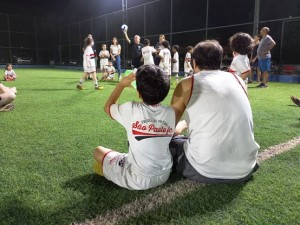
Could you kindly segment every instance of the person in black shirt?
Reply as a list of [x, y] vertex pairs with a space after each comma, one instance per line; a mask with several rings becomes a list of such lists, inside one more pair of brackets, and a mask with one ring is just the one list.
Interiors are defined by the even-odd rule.
[[135, 35], [134, 38], [134, 42], [132, 43], [127, 34], [127, 30], [124, 30], [124, 34], [127, 41], [131, 47], [132, 51], [132, 66], [135, 68], [139, 68], [142, 64], [141, 60], [142, 56], [142, 51], [141, 51], [144, 46], [141, 42], [140, 44], [140, 37], [139, 35]]
[[251, 70], [250, 81], [252, 80], [253, 76], [253, 72], [256, 72], [257, 78], [257, 82], [260, 82], [261, 76], [261, 72], [259, 67], [258, 62], [257, 50], [261, 39], [261, 34], [260, 36], [259, 34], [254, 36], [254, 45], [252, 53], [250, 57], [250, 62]]

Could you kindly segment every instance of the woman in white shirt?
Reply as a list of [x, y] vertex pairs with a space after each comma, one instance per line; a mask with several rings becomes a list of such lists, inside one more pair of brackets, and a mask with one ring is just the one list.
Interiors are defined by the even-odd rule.
[[121, 50], [121, 46], [118, 41], [116, 37], [115, 36], [112, 40], [112, 43], [110, 47], [110, 53], [112, 61], [113, 61], [114, 67], [117, 67], [118, 73], [118, 78], [120, 81], [121, 75], [121, 56], [120, 58]]

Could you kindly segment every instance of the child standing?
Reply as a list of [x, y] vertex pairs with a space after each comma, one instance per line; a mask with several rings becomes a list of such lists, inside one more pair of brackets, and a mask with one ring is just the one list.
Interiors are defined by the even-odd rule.
[[193, 51], [193, 47], [192, 46], [188, 46], [187, 48], [187, 52], [185, 56], [184, 67], [184, 71], [185, 75], [184, 76], [186, 77], [191, 75], [193, 71], [193, 69], [191, 63], [191, 55]]
[[107, 66], [106, 66], [104, 70], [105, 72], [102, 77], [102, 80], [112, 80], [114, 79], [116, 70], [115, 70], [114, 66], [113, 66], [111, 61], [109, 61]]
[[80, 90], [83, 90], [83, 83], [87, 77], [91, 74], [92, 75], [95, 86], [95, 90], [101, 90], [104, 88], [100, 86], [98, 86], [98, 83], [96, 75], [96, 71], [95, 54], [92, 48], [92, 44], [93, 40], [91, 38], [87, 37], [85, 40], [85, 45], [86, 47], [84, 51], [83, 60], [84, 74], [80, 80], [78, 86], [77, 84], [77, 88]]
[[16, 77], [16, 74], [12, 68], [12, 64], [7, 64], [5, 68], [4, 79], [6, 81], [15, 81]]
[[150, 45], [150, 41], [149, 39], [145, 39], [144, 42], [144, 47], [142, 49], [142, 58], [144, 62], [144, 65], [154, 65], [153, 53], [156, 53], [157, 52], [155, 48], [151, 46]]
[[172, 73], [176, 78], [176, 85], [179, 81], [178, 77], [179, 69], [179, 55], [178, 53], [179, 47], [178, 45], [174, 45], [172, 48], [172, 51], [174, 55], [173, 54], [172, 63]]
[[162, 47], [159, 54], [160, 58], [161, 58], [159, 66], [167, 75], [171, 76], [171, 54], [169, 48], [168, 50], [169, 44], [167, 41], [163, 41], [162, 43]]
[[[129, 150], [128, 154], [120, 153], [98, 145], [94, 152], [94, 157], [96, 161], [94, 169], [96, 173], [105, 177], [120, 186], [132, 190], [146, 190], [161, 185], [166, 182], [170, 174], [172, 167], [172, 163], [171, 154], [169, 150], [169, 143], [174, 133], [175, 125], [175, 113], [172, 107], [166, 106], [160, 104], [168, 94], [170, 86], [169, 82], [169, 78], [160, 68], [153, 65], [143, 65], [137, 71], [136, 75], [133, 73], [123, 78], [117, 85], [105, 105], [105, 112], [122, 125], [123, 125], [127, 132], [127, 136], [129, 144]], [[122, 104], [117, 104], [118, 99], [123, 91], [125, 87], [130, 87], [133, 80], [136, 80], [137, 90], [142, 100], [142, 103], [134, 102], [129, 102]]]
[[102, 44], [102, 49], [99, 53], [100, 63], [100, 70], [102, 73], [102, 78], [105, 72], [105, 68], [108, 64], [108, 60], [110, 56], [110, 54], [108, 50], [105, 49], [107, 48], [106, 44]]
[[230, 37], [230, 45], [232, 49], [233, 53], [233, 57], [234, 57], [231, 64], [229, 68], [229, 72], [233, 73], [238, 76], [239, 76], [243, 79], [245, 83], [248, 83], [248, 76], [250, 73], [250, 64], [248, 56], [248, 54], [251, 54], [253, 47], [253, 40], [251, 36], [249, 34], [245, 33], [237, 33]]

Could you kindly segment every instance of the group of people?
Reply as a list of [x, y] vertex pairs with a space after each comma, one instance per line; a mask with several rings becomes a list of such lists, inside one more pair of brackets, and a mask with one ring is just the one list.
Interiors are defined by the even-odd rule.
[[[234, 35], [230, 38], [230, 45], [233, 52], [233, 59], [231, 64], [229, 68], [229, 71], [234, 73], [239, 76], [243, 79], [245, 83], [251, 83], [253, 78], [253, 71], [255, 71], [257, 76], [257, 81], [261, 83], [256, 88], [268, 88], [268, 83], [269, 73], [271, 70], [271, 55], [270, 51], [276, 44], [269, 34], [270, 30], [268, 27], [263, 27], [261, 30], [259, 35], [254, 35], [254, 41], [249, 34], [243, 33], [238, 33]], [[248, 81], [248, 77], [251, 79]]]
[[[247, 181], [258, 168], [256, 160], [259, 146], [254, 139], [252, 113], [247, 94], [247, 88], [242, 78], [234, 73], [226, 72], [220, 70], [223, 53], [223, 49], [216, 40], [206, 40], [197, 44], [191, 54], [193, 76], [189, 76], [178, 83], [173, 94], [170, 106], [163, 106], [161, 103], [169, 93], [170, 85], [170, 76], [165, 72], [165, 68], [153, 65], [143, 65], [138, 68], [137, 72], [123, 78], [116, 86], [105, 105], [105, 112], [113, 119], [122, 125], [126, 130], [129, 146], [127, 155], [103, 146], [96, 147], [94, 154], [95, 163], [94, 168], [95, 172], [122, 187], [133, 190], [144, 190], [161, 185], [167, 181], [172, 171], [176, 171], [189, 179], [204, 183], [238, 183]], [[137, 89], [141, 102], [129, 102], [122, 104], [116, 103], [126, 87], [130, 87], [135, 79]], [[235, 34], [231, 41], [233, 46], [236, 38], [238, 40], [250, 38], [250, 48], [252, 41], [250, 36], [243, 33]], [[187, 129], [188, 137], [183, 136], [182, 132]]]

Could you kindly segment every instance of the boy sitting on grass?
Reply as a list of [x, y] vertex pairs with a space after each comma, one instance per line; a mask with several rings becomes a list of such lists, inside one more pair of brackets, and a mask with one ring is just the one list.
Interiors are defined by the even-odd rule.
[[[171, 154], [169, 150], [169, 144], [173, 135], [175, 127], [175, 113], [171, 107], [167, 106], [163, 106], [160, 104], [165, 98], [169, 92], [170, 84], [169, 77], [160, 68], [153, 65], [144, 65], [138, 69], [136, 75], [133, 73], [123, 78], [117, 85], [105, 105], [105, 112], [111, 116], [111, 118], [123, 125], [126, 130], [129, 144], [129, 149], [127, 154], [117, 152], [101, 146], [97, 147], [94, 152], [95, 164], [94, 169], [96, 173], [105, 177], [120, 186], [132, 190], [146, 190], [161, 185], [166, 182], [169, 177], [172, 167], [172, 161]], [[136, 80], [137, 91], [139, 96], [143, 102], [129, 102], [122, 104], [117, 104], [117, 101], [125, 87], [130, 87], [133, 80]]]

